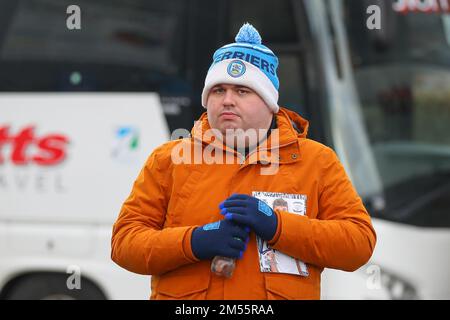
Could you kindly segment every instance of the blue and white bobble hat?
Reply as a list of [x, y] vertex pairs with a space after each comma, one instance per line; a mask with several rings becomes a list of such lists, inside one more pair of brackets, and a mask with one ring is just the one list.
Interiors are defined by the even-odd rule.
[[245, 23], [240, 29], [235, 38], [235, 43], [228, 44], [220, 48], [214, 53], [212, 65], [210, 67], [207, 74], [202, 94], [202, 105], [206, 108], [207, 99], [210, 91], [215, 85], [223, 83], [246, 86], [254, 90], [266, 103], [271, 110], [275, 113], [279, 111], [278, 98], [279, 81], [277, 75], [278, 59], [272, 51], [267, 47], [261, 44], [262, 39], [257, 30], [250, 23]]

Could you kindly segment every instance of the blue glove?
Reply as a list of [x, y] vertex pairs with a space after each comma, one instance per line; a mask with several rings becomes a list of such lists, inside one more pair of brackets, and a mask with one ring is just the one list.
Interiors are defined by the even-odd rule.
[[220, 220], [194, 229], [191, 238], [191, 247], [194, 255], [200, 260], [207, 259], [211, 259], [215, 256], [221, 256], [235, 258], [241, 258], [248, 242], [249, 229], [244, 226], [241, 226], [230, 220]]
[[277, 214], [263, 201], [251, 196], [243, 194], [233, 194], [218, 206], [221, 210], [221, 214], [225, 215], [225, 219], [235, 221], [235, 222], [249, 227], [261, 238], [268, 241], [272, 239], [276, 232], [278, 224]]

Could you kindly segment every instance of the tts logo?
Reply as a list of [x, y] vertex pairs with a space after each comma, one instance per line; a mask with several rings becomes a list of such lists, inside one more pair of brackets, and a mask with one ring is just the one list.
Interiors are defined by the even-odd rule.
[[[12, 164], [17, 165], [26, 165], [32, 163], [42, 166], [50, 166], [58, 164], [64, 160], [66, 156], [66, 150], [69, 139], [65, 134], [49, 134], [41, 136], [36, 135], [34, 125], [27, 126], [22, 128], [15, 134], [11, 131], [9, 125], [0, 125], [0, 165], [4, 163], [9, 158]], [[9, 155], [5, 155], [5, 147], [10, 147], [11, 151]]]
[[112, 157], [117, 160], [121, 162], [128, 162], [132, 161], [137, 160], [137, 155], [139, 148], [139, 132], [137, 128], [130, 126], [121, 126], [116, 129], [115, 132], [112, 151]]

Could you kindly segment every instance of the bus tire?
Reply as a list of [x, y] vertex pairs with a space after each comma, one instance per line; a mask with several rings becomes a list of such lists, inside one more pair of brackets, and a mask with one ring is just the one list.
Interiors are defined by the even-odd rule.
[[66, 283], [69, 275], [65, 274], [57, 274], [47, 273], [45, 274], [34, 274], [22, 276], [15, 280], [9, 285], [7, 290], [4, 294], [4, 299], [11, 300], [104, 300], [106, 298], [102, 291], [94, 284], [85, 278], [82, 278], [80, 282], [82, 288], [78, 289], [69, 289]]

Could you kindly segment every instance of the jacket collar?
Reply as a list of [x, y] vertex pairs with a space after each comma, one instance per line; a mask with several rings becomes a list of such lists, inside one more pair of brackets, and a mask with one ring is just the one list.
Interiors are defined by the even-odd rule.
[[[275, 139], [271, 134], [265, 143], [258, 147], [249, 156], [248, 163], [263, 162], [261, 163], [269, 162], [288, 163], [300, 160], [300, 140], [307, 138], [309, 122], [293, 111], [280, 107], [279, 112], [275, 115], [276, 119], [278, 134], [278, 139]], [[206, 134], [211, 128], [208, 121], [207, 112], [204, 112], [199, 119], [194, 125], [191, 131], [191, 135], [194, 141], [207, 145], [211, 144], [215, 147], [237, 155], [236, 151], [226, 146], [222, 142], [215, 140], [212, 134]]]

